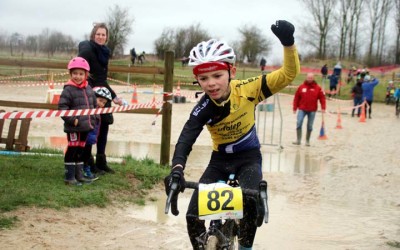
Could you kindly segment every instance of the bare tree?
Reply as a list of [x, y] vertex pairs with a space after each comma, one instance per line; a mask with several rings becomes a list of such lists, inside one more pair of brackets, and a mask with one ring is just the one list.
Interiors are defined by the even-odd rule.
[[352, 14], [351, 10], [352, 0], [340, 0], [339, 5], [339, 15], [340, 33], [339, 54], [338, 56], [341, 61], [345, 56], [347, 37], [347, 36], [349, 29], [350, 28], [352, 19], [351, 18]]
[[385, 43], [386, 37], [386, 33], [387, 21], [390, 9], [392, 8], [392, 1], [390, 0], [382, 0], [381, 3], [381, 7], [380, 11], [381, 19], [379, 23], [378, 32], [377, 43], [378, 41], [376, 53], [375, 54], [378, 65], [381, 65], [383, 62], [384, 49], [387, 47]]
[[400, 1], [395, 1], [395, 26], [396, 34], [395, 53], [395, 62], [396, 64], [400, 64]]
[[302, 27], [303, 32], [306, 38], [304, 41], [318, 50], [317, 55], [319, 59], [325, 59], [327, 55], [328, 37], [328, 33], [331, 28], [331, 20], [333, 17], [332, 12], [334, 9], [337, 0], [300, 0], [305, 6], [305, 7], [310, 13], [313, 19], [311, 24], [306, 24], [306, 26]]
[[266, 38], [262, 34], [261, 30], [255, 26], [248, 26], [246, 25], [238, 29], [241, 35], [240, 46], [241, 55], [244, 57], [238, 59], [241, 60], [247, 59], [248, 63], [254, 63], [257, 59], [261, 53], [267, 54], [270, 50], [271, 46], [271, 42]]
[[27, 50], [33, 52], [35, 56], [36, 55], [39, 47], [38, 40], [38, 36], [34, 35], [29, 35], [26, 39], [25, 45]]
[[348, 44], [348, 49], [347, 54], [348, 58], [355, 59], [357, 58], [358, 38], [359, 25], [362, 11], [363, 7], [364, 0], [352, 0], [352, 4], [350, 6], [351, 11], [350, 12], [350, 24], [348, 32], [349, 41]]
[[16, 32], [12, 34], [9, 42], [10, 50], [11, 57], [12, 55], [13, 57], [15, 50], [21, 50], [22, 48], [23, 42], [23, 38], [22, 34]]
[[379, 64], [381, 60], [381, 52], [379, 51], [383, 49], [384, 33], [385, 28], [386, 30], [386, 17], [385, 17], [388, 13], [389, 0], [368, 0], [368, 5], [367, 5], [369, 13], [370, 28], [369, 33], [370, 31], [369, 42], [366, 57], [365, 59], [367, 64], [372, 65]]
[[162, 33], [160, 37], [154, 42], [154, 46], [155, 50], [157, 56], [162, 60], [164, 59], [164, 55], [165, 51], [174, 49], [174, 42], [175, 34], [173, 29], [171, 28], [165, 28]]
[[129, 13], [129, 9], [122, 9], [119, 5], [115, 5], [109, 8], [109, 12], [106, 21], [107, 26], [109, 30], [109, 37], [107, 45], [111, 51], [110, 57], [112, 58], [115, 55], [119, 55], [123, 53], [123, 49], [126, 44], [128, 40], [128, 36], [132, 30], [132, 25], [134, 21], [134, 18], [130, 18]]
[[201, 28], [200, 24], [193, 24], [186, 28], [178, 28], [174, 30], [170, 28], [164, 30], [160, 37], [156, 40], [154, 44], [156, 52], [159, 58], [164, 59], [164, 52], [167, 50], [175, 50], [175, 58], [181, 58], [189, 55], [190, 50], [200, 42], [209, 39], [210, 37], [207, 32], [207, 31]]

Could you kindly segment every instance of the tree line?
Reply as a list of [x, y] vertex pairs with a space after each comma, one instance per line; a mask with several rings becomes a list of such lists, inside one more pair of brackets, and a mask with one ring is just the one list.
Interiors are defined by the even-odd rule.
[[302, 24], [300, 29], [302, 34], [300, 37], [302, 44], [309, 47], [308, 56], [320, 59], [336, 58], [342, 60], [360, 61], [369, 66], [400, 63], [400, 0], [298, 0], [304, 5], [305, 9], [308, 13], [307, 17]]
[[[293, 20], [296, 24], [296, 39], [302, 58], [331, 59], [355, 61], [371, 66], [400, 63], [400, 0], [297, 0], [305, 7], [301, 10], [306, 14], [299, 15], [300, 20]], [[50, 58], [56, 53], [76, 53], [78, 41], [76, 41], [70, 36], [54, 30], [44, 29], [41, 34], [24, 36], [18, 33], [14, 33], [9, 36], [0, 34], [0, 50], [8, 49], [11, 54], [27, 51], [34, 53], [41, 52], [47, 53]], [[194, 23], [185, 27], [165, 28], [153, 44], [154, 52], [162, 60], [166, 50], [173, 50], [177, 59], [185, 58], [189, 55], [190, 49], [200, 42], [212, 38], [211, 34], [199, 24]], [[257, 25], [244, 25], [237, 29], [239, 34], [236, 41], [229, 41], [234, 48], [237, 54], [238, 61], [256, 64], [262, 56], [267, 57], [271, 51], [271, 42]], [[128, 9], [124, 9], [116, 4], [107, 11], [106, 23], [109, 28], [109, 37], [108, 46], [111, 50], [112, 57], [123, 55], [129, 36], [132, 32], [132, 26], [135, 20], [130, 14]]]

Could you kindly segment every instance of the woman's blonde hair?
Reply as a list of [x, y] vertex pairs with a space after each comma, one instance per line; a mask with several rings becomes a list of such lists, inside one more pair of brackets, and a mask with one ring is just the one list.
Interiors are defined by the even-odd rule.
[[106, 42], [108, 42], [109, 35], [109, 31], [105, 23], [93, 23], [93, 28], [90, 35], [90, 40], [94, 40], [95, 39], [95, 35], [98, 29], [100, 28], [104, 28], [106, 31], [106, 35], [107, 37]]

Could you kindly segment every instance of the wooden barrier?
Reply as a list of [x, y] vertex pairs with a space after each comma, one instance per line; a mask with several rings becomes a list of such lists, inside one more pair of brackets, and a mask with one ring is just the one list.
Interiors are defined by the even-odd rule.
[[[162, 124], [160, 158], [160, 165], [169, 165], [171, 133], [172, 96], [168, 95], [163, 95], [163, 104], [161, 113], [158, 113], [158, 109], [147, 108], [124, 111], [126, 113], [153, 114], [162, 115]], [[174, 51], [166, 51], [165, 56], [164, 67], [147, 67], [143, 66], [139, 67], [117, 66], [109, 65], [109, 73], [114, 72], [150, 74], [159, 74], [164, 75], [164, 92], [172, 92], [173, 87], [174, 67]], [[0, 58], [0, 65], [33, 68], [60, 69], [65, 69], [68, 62], [42, 62], [18, 59], [8, 59]], [[0, 100], [0, 106], [14, 107], [36, 109], [57, 109], [57, 105], [50, 103], [35, 103], [11, 101]], [[12, 140], [16, 148], [26, 150], [30, 148], [27, 145], [27, 136], [31, 119], [19, 119], [21, 122], [20, 134], [17, 140]], [[15, 133], [18, 121], [12, 120], [15, 125], [14, 133]], [[4, 120], [0, 124], [2, 133]], [[10, 132], [7, 138], [11, 136]], [[23, 121], [21, 120], [30, 120], [28, 121]], [[25, 132], [26, 134], [24, 139]]]
[[[3, 136], [3, 132], [4, 126], [6, 123], [4, 119], [0, 119], [0, 144], [6, 144], [6, 150], [17, 151], [21, 151], [25, 152], [29, 150], [30, 148], [28, 145], [28, 135], [30, 126], [31, 118], [25, 118], [21, 119], [15, 119], [9, 120], [9, 124], [8, 135], [4, 137]], [[19, 129], [19, 133], [17, 138], [15, 138], [16, 130], [17, 132], [18, 123], [20, 123]], [[6, 111], [2, 110], [0, 112], [4, 112]]]

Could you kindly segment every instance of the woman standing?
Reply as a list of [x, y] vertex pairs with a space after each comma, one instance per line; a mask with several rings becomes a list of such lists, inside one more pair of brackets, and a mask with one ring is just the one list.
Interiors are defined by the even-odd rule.
[[[97, 87], [105, 87], [110, 91], [113, 103], [120, 105], [127, 104], [125, 100], [118, 98], [115, 92], [111, 88], [107, 82], [108, 67], [108, 63], [110, 55], [110, 50], [106, 45], [109, 34], [107, 26], [103, 23], [96, 23], [93, 28], [90, 35], [90, 40], [83, 41], [79, 43], [79, 56], [85, 58], [88, 62], [90, 66], [89, 84], [92, 88]], [[99, 133], [97, 140], [96, 167], [109, 173], [116, 173], [107, 164], [105, 152], [109, 127], [113, 122], [112, 112], [108, 114], [102, 114], [101, 119]], [[111, 107], [111, 101], [108, 101], [104, 107]]]

